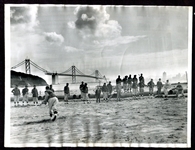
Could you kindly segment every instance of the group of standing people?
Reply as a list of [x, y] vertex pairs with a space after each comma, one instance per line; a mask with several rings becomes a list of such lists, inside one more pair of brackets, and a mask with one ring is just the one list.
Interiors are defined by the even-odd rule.
[[[119, 74], [117, 80], [116, 78], [116, 83], [117, 101], [120, 101], [121, 95], [121, 90], [123, 89], [125, 94], [126, 93], [131, 93], [134, 98], [138, 96], [143, 96], [144, 94], [144, 87], [147, 86], [149, 87], [149, 96], [154, 96], [154, 88], [155, 84], [152, 78], [146, 86], [144, 78], [142, 73], [137, 80], [136, 74], [132, 79], [130, 74], [128, 78], [128, 76], [126, 76], [122, 79], [121, 79]], [[100, 98], [102, 92], [103, 94], [103, 100], [108, 102], [111, 98], [112, 97], [113, 87], [111, 83], [111, 81], [107, 84], [105, 82], [101, 88], [99, 85], [95, 91], [96, 103], [100, 103]], [[167, 98], [168, 96], [168, 90], [170, 86], [169, 80], [166, 80], [166, 84], [165, 82], [164, 86], [160, 78], [156, 84], [157, 88], [157, 96], [162, 96], [162, 88], [164, 89], [163, 94], [164, 92], [164, 97]], [[81, 93], [81, 99], [85, 104], [85, 102], [89, 103], [88, 87], [87, 84], [82, 81], [79, 87], [79, 89]], [[15, 106], [19, 105], [19, 101], [21, 93], [20, 92], [20, 88], [19, 90], [18, 85], [16, 85], [12, 92], [14, 96], [14, 104]], [[28, 106], [29, 100], [29, 90], [27, 84], [24, 89], [22, 89], [22, 100], [23, 106], [25, 102], [26, 102]], [[33, 86], [35, 87], [31, 90], [34, 105], [38, 105], [38, 90], [36, 89], [36, 85]], [[69, 83], [66, 83], [66, 85], [64, 88], [64, 98], [65, 104], [68, 104], [68, 98], [70, 95]], [[176, 88], [176, 95], [178, 98], [178, 94], [182, 94], [184, 97], [183, 88], [179, 81], [178, 84]], [[50, 85], [49, 90], [51, 90], [54, 94], [54, 88], [53, 90], [52, 85]], [[138, 91], [139, 88], [139, 93]]]
[[81, 93], [81, 99], [85, 104], [85, 102], [90, 103], [89, 101], [88, 88], [87, 83], [84, 83], [82, 80], [80, 87], [79, 85], [79, 89]]
[[[106, 83], [104, 83], [102, 87], [98, 86], [97, 85], [97, 89], [95, 91], [96, 103], [100, 103], [100, 97], [102, 92], [103, 94], [103, 100], [108, 102], [112, 96], [112, 89], [111, 80], [106, 86]], [[81, 95], [81, 99], [85, 104], [85, 102], [90, 103], [89, 98], [88, 88], [87, 83], [85, 83], [82, 81], [79, 87], [79, 88]], [[66, 83], [66, 86], [64, 88], [64, 98], [65, 104], [68, 104], [68, 98], [70, 95], [69, 83]]]
[[[121, 79], [119, 74], [118, 77], [116, 80], [116, 85], [117, 97], [117, 101], [120, 101], [121, 94], [121, 90], [123, 87], [124, 93], [131, 93], [135, 99], [138, 96], [144, 96], [144, 88], [145, 86], [149, 87], [149, 96], [154, 96], [154, 90], [155, 84], [152, 78], [146, 85], [144, 78], [142, 73], [139, 77], [138, 79], [136, 75], [134, 75], [132, 79], [131, 75], [127, 76], [126, 76], [122, 79]], [[160, 78], [159, 79], [156, 85], [157, 87], [157, 96], [162, 96], [162, 88], [164, 88], [164, 97], [167, 98], [168, 94], [168, 90], [170, 87], [170, 85], [169, 80], [166, 80], [166, 82], [163, 86], [163, 84]], [[177, 90], [176, 88], [177, 93], [181, 93], [183, 96], [182, 90]], [[178, 85], [178, 86], [183, 88], [179, 82]], [[177, 94], [176, 94], [177, 96], [179, 95]], [[139, 93], [138, 91], [139, 88]], [[123, 86], [122, 84], [123, 82]]]
[[[81, 86], [80, 84], [79, 89], [81, 93], [81, 99], [85, 104], [85, 102], [89, 103], [88, 88], [87, 83], [84, 83], [82, 80]], [[64, 88], [64, 98], [65, 104], [68, 104], [68, 98], [70, 95], [69, 83], [66, 83], [66, 86]]]
[[111, 81], [110, 80], [108, 84], [106, 86], [106, 83], [104, 83], [101, 89], [99, 85], [95, 91], [96, 103], [100, 103], [100, 101], [101, 91], [103, 94], [103, 100], [108, 102], [111, 98], [112, 96], [112, 88]]
[[[19, 104], [19, 100], [21, 95], [20, 88], [19, 90], [18, 85], [16, 85], [14, 89], [13, 88], [12, 92], [14, 96], [14, 106], [20, 105]], [[27, 106], [29, 102], [29, 90], [27, 84], [23, 90], [22, 88], [22, 100], [23, 106], [26, 101]], [[33, 103], [36, 105], [38, 105], [38, 90], [36, 89], [36, 85], [34, 85], [34, 87], [31, 92], [32, 93]]]

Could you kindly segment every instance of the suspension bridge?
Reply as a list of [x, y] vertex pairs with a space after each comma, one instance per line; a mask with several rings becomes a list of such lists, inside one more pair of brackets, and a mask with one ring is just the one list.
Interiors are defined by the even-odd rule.
[[82, 72], [75, 66], [74, 65], [70, 67], [70, 68], [63, 72], [59, 73], [55, 72], [57, 73], [50, 72], [41, 67], [29, 59], [25, 59], [25, 60], [16, 65], [12, 67], [11, 68], [11, 69], [15, 69], [23, 65], [25, 65], [25, 70], [26, 74], [31, 74], [31, 65], [37, 69], [45, 73], [45, 75], [51, 75], [52, 77], [52, 84], [57, 84], [58, 82], [58, 76], [68, 76], [72, 77], [72, 83], [76, 83], [76, 77], [83, 77], [90, 78], [94, 78], [96, 81], [97, 82], [101, 79], [106, 80], [106, 77], [101, 75], [101, 73], [97, 70], [95, 70], [92, 74], [88, 75], [87, 75]]

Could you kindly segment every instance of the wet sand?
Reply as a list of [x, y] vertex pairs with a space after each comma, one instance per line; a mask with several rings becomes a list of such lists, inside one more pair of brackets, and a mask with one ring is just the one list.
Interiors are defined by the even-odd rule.
[[83, 102], [71, 102], [65, 105], [63, 101], [58, 103], [59, 116], [55, 122], [50, 121], [47, 105], [38, 106], [16, 107], [11, 106], [11, 126], [10, 128], [11, 132], [10, 140], [11, 144], [34, 143], [176, 143], [180, 143], [184, 144], [187, 143], [187, 102], [182, 98], [178, 99], [170, 98], [167, 101], [162, 98], [148, 98], [136, 100], [130, 98], [126, 98], [119, 102], [116, 102], [114, 98], [112, 101], [99, 103], [98, 104], [93, 101], [89, 104], [83, 104]]

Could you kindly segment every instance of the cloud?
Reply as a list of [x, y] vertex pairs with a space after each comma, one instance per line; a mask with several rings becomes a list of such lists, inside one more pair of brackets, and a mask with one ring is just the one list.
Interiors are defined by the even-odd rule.
[[88, 28], [92, 30], [95, 30], [99, 23], [103, 23], [107, 20], [109, 19], [109, 14], [106, 13], [105, 8], [100, 6], [100, 7], [83, 6], [80, 6], [76, 8], [74, 14], [76, 15], [77, 19], [75, 22], [75, 25], [77, 29], [81, 29]]
[[116, 46], [119, 46], [123, 45], [121, 48], [120, 46], [121, 50], [122, 53], [122, 49], [127, 49], [129, 46], [129, 44], [134, 42], [138, 41], [147, 37], [146, 35], [141, 35], [143, 36], [119, 36], [115, 38], [111, 39], [105, 39], [93, 40], [91, 44], [89, 45], [84, 45], [89, 49], [93, 49], [97, 51], [101, 51], [103, 50], [110, 51], [115, 52], [113, 51], [118, 51], [118, 47]]
[[75, 9], [74, 13], [77, 18], [75, 22], [72, 21], [68, 22], [68, 24], [69, 28], [76, 29], [78, 34], [81, 38], [81, 39], [85, 41], [85, 46], [89, 48], [94, 48], [94, 46], [100, 48], [107, 46], [116, 46], [122, 44], [126, 44], [137, 41], [138, 40], [144, 37], [145, 36], [123, 36], [121, 35], [122, 31], [122, 27], [118, 22], [117, 20], [111, 20], [109, 15], [106, 10], [106, 7], [100, 6], [79, 6]]
[[83, 21], [91, 21], [95, 20], [95, 17], [93, 15], [90, 19], [86, 14], [82, 14], [81, 18], [82, 18]]
[[68, 27], [74, 29], [75, 29], [75, 23], [72, 21], [71, 21], [67, 23]]
[[120, 36], [121, 34], [122, 27], [119, 25], [117, 21], [113, 20], [109, 20], [109, 21], [106, 22], [108, 23], [103, 23], [98, 25], [98, 29], [95, 33], [96, 38], [97, 37], [104, 38], [114, 38]]
[[22, 6], [24, 7], [11, 7], [10, 10], [10, 19], [11, 25], [13, 30], [17, 29], [18, 30], [22, 29], [23, 30], [30, 30], [30, 31], [34, 30], [34, 28], [38, 26], [39, 22], [37, 19], [38, 7], [36, 6], [24, 6], [26, 7]]
[[46, 33], [47, 32], [44, 33], [45, 37], [46, 41], [47, 41], [52, 44], [58, 44], [59, 45], [63, 43], [64, 41], [64, 39], [62, 35], [58, 34], [55, 33], [57, 32], [48, 32]]
[[79, 49], [69, 46], [65, 46], [64, 49], [68, 52], [80, 52], [85, 51], [83, 49]]
[[76, 15], [77, 19], [75, 22], [69, 22], [68, 25], [70, 28], [74, 28], [78, 29], [79, 33], [84, 39], [89, 38], [111, 38], [116, 37], [121, 35], [121, 32], [122, 28], [116, 20], [110, 20], [110, 15], [106, 12], [106, 8], [101, 6], [80, 6], [76, 8], [74, 14]]

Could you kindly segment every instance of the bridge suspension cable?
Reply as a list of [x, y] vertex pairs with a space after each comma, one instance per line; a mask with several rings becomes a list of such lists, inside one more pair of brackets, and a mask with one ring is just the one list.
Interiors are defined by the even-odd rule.
[[77, 70], [79, 69], [75, 67], [76, 70], [79, 74], [84, 75], [86, 74], [83, 73], [79, 70]]
[[99, 71], [98, 72], [100, 77], [103, 77]]
[[38, 69], [44, 72], [48, 72], [48, 71], [42, 68], [36, 64], [34, 62], [30, 61], [33, 66]]
[[72, 67], [71, 67], [65, 71], [60, 74], [63, 74], [69, 72], [72, 70]]
[[94, 71], [91, 75], [90, 73], [91, 76], [95, 75], [95, 73]]
[[14, 69], [24, 64], [26, 62], [24, 61], [23, 61], [18, 64], [10, 68], [13, 69]]

